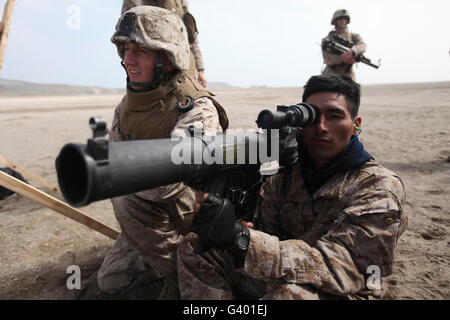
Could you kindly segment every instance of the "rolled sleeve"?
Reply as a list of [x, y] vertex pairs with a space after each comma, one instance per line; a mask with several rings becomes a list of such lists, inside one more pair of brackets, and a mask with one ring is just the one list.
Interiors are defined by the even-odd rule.
[[190, 44], [190, 48], [195, 59], [196, 69], [199, 71], [203, 72], [205, 69], [205, 67], [203, 57], [200, 48], [199, 43], [197, 38], [195, 41]]
[[351, 49], [355, 54], [357, 56], [364, 53], [366, 51], [367, 47], [367, 45], [359, 34], [353, 33], [352, 36], [352, 41], [354, 44]]

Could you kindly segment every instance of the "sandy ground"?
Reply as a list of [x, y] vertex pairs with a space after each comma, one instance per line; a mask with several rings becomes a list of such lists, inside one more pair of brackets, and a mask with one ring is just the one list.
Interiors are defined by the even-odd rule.
[[[370, 153], [381, 163], [401, 176], [407, 188], [407, 201], [405, 209], [409, 217], [409, 228], [400, 239], [397, 247], [394, 272], [388, 279], [387, 299], [450, 299], [450, 241], [449, 237], [450, 227], [450, 82], [421, 84], [364, 86], [360, 113], [363, 118], [361, 139]], [[80, 265], [83, 283], [92, 275], [113, 243], [111, 239], [18, 195], [14, 195], [0, 202], [0, 299], [74, 299], [77, 295], [77, 290], [69, 290], [66, 285], [69, 265]], [[118, 95], [97, 95], [93, 96], [59, 97], [32, 97], [0, 98], [0, 154], [52, 182], [56, 182], [54, 161], [61, 147], [68, 142], [85, 142], [91, 135], [87, 120], [92, 116], [103, 116], [110, 124], [114, 107], [122, 97]], [[232, 128], [255, 128], [254, 122], [260, 110], [267, 108], [275, 109], [276, 104], [292, 104], [300, 101], [301, 92], [299, 88], [262, 88], [258, 89], [237, 89], [217, 91], [217, 97], [228, 111]], [[118, 228], [109, 201], [102, 201], [81, 209], [87, 214], [113, 227]], [[30, 180], [31, 184], [57, 197], [61, 197]]]

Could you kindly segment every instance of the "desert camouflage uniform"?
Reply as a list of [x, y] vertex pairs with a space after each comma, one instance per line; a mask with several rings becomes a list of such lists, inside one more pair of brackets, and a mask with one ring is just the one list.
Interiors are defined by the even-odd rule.
[[[210, 92], [206, 91], [196, 80], [189, 76], [189, 53], [187, 36], [182, 27], [183, 23], [176, 14], [163, 9], [149, 6], [142, 6], [131, 10], [121, 17], [111, 40], [117, 45], [119, 55], [123, 60], [124, 54], [122, 43], [132, 38], [140, 45], [155, 50], [164, 50], [172, 64], [178, 68], [170, 74], [170, 78], [159, 84], [157, 88], [145, 91], [133, 91], [127, 85], [127, 93], [115, 110], [109, 137], [110, 141], [119, 141], [166, 138], [173, 136], [186, 136], [190, 127], [203, 128], [205, 135], [213, 135], [227, 128], [228, 120], [224, 110]], [[97, 275], [98, 285], [103, 292], [110, 294], [121, 293], [138, 285], [161, 279], [171, 278], [176, 269], [176, 249], [189, 227], [195, 201], [194, 191], [182, 183], [178, 183], [111, 199], [114, 211], [122, 230], [112, 249], [108, 253]], [[129, 26], [121, 23], [133, 15], [136, 23]], [[187, 97], [191, 97], [194, 105], [189, 105]]]
[[[331, 74], [343, 75], [351, 78], [355, 81], [356, 77], [353, 66], [345, 63], [340, 60], [340, 56], [336, 54], [330, 53], [324, 50], [322, 50], [323, 59], [326, 66], [322, 74], [332, 73]], [[355, 45], [351, 49], [356, 55], [363, 54], [366, 50], [367, 46], [360, 35], [346, 30], [341, 36]], [[325, 39], [333, 40], [333, 36], [337, 34], [333, 29], [328, 35]]]
[[[124, 0], [122, 7], [122, 14], [134, 7], [139, 6], [147, 5], [160, 7], [165, 8], [174, 12], [184, 21], [188, 16], [192, 22], [194, 18], [189, 12], [188, 7], [188, 0]], [[197, 31], [195, 26], [194, 30], [190, 32], [189, 42], [190, 44], [190, 49], [193, 55], [193, 59], [195, 60], [196, 69], [199, 71], [204, 72], [205, 67], [197, 36]]]
[[[369, 265], [379, 267], [382, 278], [392, 273], [394, 251], [398, 238], [404, 231], [407, 226], [407, 218], [402, 209], [405, 199], [405, 189], [400, 177], [372, 160], [359, 167], [336, 174], [311, 196], [304, 185], [299, 165], [294, 166], [292, 186], [286, 198], [280, 196], [282, 175], [273, 177], [264, 185], [265, 197], [258, 230], [250, 230], [251, 237], [243, 268], [238, 271], [249, 277], [265, 280], [267, 287], [263, 299], [325, 299], [344, 298], [348, 299], [381, 297], [384, 291], [383, 280], [380, 287], [370, 290], [366, 285]], [[230, 299], [234, 298], [230, 282], [223, 279], [225, 269], [213, 265], [210, 258], [197, 256], [192, 253], [192, 244], [195, 238], [190, 234], [178, 249], [178, 274], [181, 297], [185, 299]]]
[[[192, 189], [179, 183], [112, 199], [113, 209], [123, 232], [116, 241], [114, 246], [106, 256], [98, 274], [98, 284], [103, 291], [112, 293], [125, 290], [139, 282], [155, 280], [162, 278], [176, 270], [176, 248], [187, 232], [192, 216], [195, 197]], [[184, 136], [191, 125], [198, 127], [202, 126], [206, 134], [214, 134], [222, 131], [219, 121], [219, 117], [216, 108], [210, 99], [205, 96], [196, 100], [194, 108], [190, 111], [180, 115], [170, 134]], [[125, 97], [116, 109], [109, 138], [110, 141], [123, 141], [124, 139], [120, 131], [121, 111], [126, 110], [127, 97]], [[144, 104], [138, 107], [135, 112], [146, 110], [148, 106]], [[149, 130], [149, 138], [157, 138], [150, 134], [158, 130]], [[141, 112], [143, 118], [146, 112]], [[163, 112], [161, 117], [167, 112]]]

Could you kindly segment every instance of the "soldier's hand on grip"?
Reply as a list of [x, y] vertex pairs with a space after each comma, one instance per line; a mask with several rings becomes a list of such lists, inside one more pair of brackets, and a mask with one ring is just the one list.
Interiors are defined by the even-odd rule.
[[201, 253], [211, 248], [224, 250], [229, 248], [233, 245], [235, 240], [236, 228], [243, 228], [236, 218], [234, 209], [231, 203], [228, 199], [220, 199], [210, 194], [202, 204], [199, 211], [194, 216], [191, 227], [191, 231], [198, 234], [199, 239], [194, 249], [194, 252]]

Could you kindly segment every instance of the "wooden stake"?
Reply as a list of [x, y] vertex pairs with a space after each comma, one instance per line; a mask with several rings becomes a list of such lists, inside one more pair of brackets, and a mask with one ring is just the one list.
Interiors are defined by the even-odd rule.
[[32, 200], [63, 215], [105, 235], [113, 239], [117, 238], [120, 232], [88, 216], [79, 210], [74, 208], [63, 202], [19, 180], [1, 171], [0, 172], [0, 184], [6, 188]]
[[5, 53], [6, 49], [6, 44], [9, 33], [11, 23], [12, 19], [15, 0], [7, 0], [4, 8], [2, 21], [1, 22], [0, 38], [0, 71], [1, 73]]
[[48, 181], [42, 177], [21, 166], [14, 163], [10, 160], [0, 155], [0, 163], [1, 163], [6, 166], [11, 168], [18, 172], [27, 179], [35, 181], [46, 187], [50, 190], [57, 192], [61, 194], [61, 193], [58, 187], [54, 184]]

